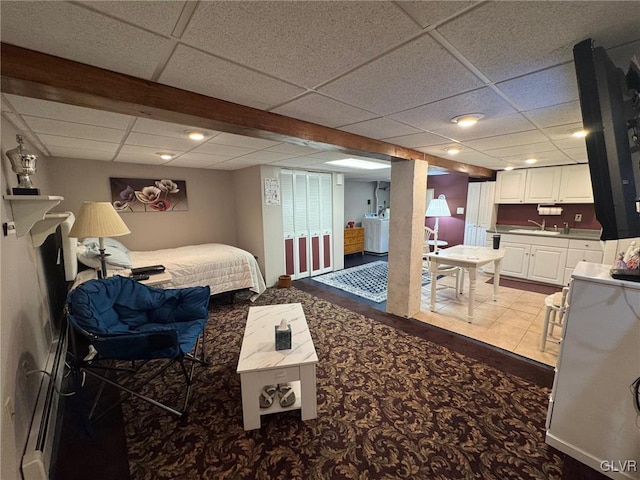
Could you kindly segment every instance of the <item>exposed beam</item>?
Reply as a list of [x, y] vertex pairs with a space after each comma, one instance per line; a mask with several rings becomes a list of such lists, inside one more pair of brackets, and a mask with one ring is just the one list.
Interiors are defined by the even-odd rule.
[[488, 169], [428, 155], [419, 151], [327, 127], [206, 96], [153, 82], [3, 43], [1, 47], [1, 88], [2, 92], [169, 122], [249, 136], [304, 145], [324, 150], [336, 150], [355, 155], [386, 160], [426, 160], [431, 165], [466, 173], [474, 177], [492, 177], [494, 172]]

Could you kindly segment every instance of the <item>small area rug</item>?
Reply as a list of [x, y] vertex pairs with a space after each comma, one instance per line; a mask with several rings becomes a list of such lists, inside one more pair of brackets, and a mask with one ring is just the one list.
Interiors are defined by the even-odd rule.
[[[353, 294], [370, 300], [377, 303], [384, 302], [387, 298], [388, 262], [380, 260], [368, 263], [354, 267], [314, 277], [313, 280], [320, 282], [327, 285]], [[431, 282], [428, 273], [423, 273], [422, 286]]]

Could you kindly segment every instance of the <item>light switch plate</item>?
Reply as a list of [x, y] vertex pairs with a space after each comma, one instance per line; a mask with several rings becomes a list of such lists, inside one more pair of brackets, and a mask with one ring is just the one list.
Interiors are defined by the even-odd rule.
[[457, 207], [456, 213], [459, 214], [464, 214], [464, 207]]

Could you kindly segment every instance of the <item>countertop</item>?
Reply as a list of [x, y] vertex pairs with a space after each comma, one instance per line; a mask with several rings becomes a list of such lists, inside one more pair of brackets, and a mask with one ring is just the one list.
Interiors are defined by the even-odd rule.
[[[560, 232], [558, 235], [542, 236], [548, 238], [561, 238], [585, 240], [600, 240], [600, 230], [576, 229], [571, 229], [569, 234], [563, 234], [559, 226]], [[527, 235], [527, 233], [512, 232], [511, 230], [529, 230], [533, 232], [540, 228], [517, 225], [497, 225], [496, 228], [497, 233], [504, 234], [523, 235]], [[545, 230], [553, 231], [553, 226]], [[530, 235], [534, 235], [538, 236], [540, 234], [531, 233]], [[488, 229], [486, 233], [491, 233]]]

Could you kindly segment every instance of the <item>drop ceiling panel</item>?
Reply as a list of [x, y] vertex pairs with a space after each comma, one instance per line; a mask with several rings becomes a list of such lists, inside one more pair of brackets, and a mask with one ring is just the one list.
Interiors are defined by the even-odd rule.
[[480, 87], [482, 83], [443, 47], [430, 37], [425, 35], [322, 87], [318, 90], [345, 102], [383, 115], [394, 113], [438, 100]]
[[221, 133], [210, 140], [207, 144], [217, 144], [242, 147], [245, 148], [249, 148], [257, 150], [261, 149], [265, 149], [279, 144], [279, 142], [257, 138], [249, 137], [228, 133]]
[[120, 150], [115, 161], [123, 161], [125, 162], [130, 161], [133, 163], [148, 163], [163, 164], [168, 161], [163, 160], [157, 155], [158, 149], [154, 147], [149, 147], [130, 145], [124, 145]]
[[115, 143], [120, 143], [126, 133], [124, 130], [120, 130], [95, 126], [36, 117], [26, 116], [21, 116], [30, 128], [39, 135], [46, 134], [67, 137], [71, 139], [84, 139]]
[[437, 29], [463, 56], [493, 81], [501, 81], [572, 60], [572, 48], [574, 44], [590, 36], [598, 40], [600, 45], [611, 47], [637, 38], [638, 25], [640, 25], [640, 9], [631, 7], [635, 2], [614, 2], [604, 1], [582, 2], [565, 1], [561, 2], [543, 1], [539, 2], [487, 2]]
[[530, 110], [578, 100], [578, 93], [575, 69], [572, 62], [560, 66], [551, 68], [515, 79], [497, 84], [497, 88], [504, 92], [508, 98], [523, 110]]
[[108, 152], [94, 150], [88, 150], [80, 148], [71, 148], [59, 146], [49, 148], [49, 150], [51, 157], [70, 158], [79, 158], [88, 160], [111, 161], [114, 155]]
[[32, 98], [6, 94], [5, 97], [18, 113], [25, 115], [91, 125], [124, 130], [128, 127], [135, 118], [131, 116], [99, 110]]
[[182, 37], [184, 42], [222, 57], [305, 87], [311, 87], [324, 82], [368, 60], [419, 31], [419, 26], [391, 2], [200, 2], [192, 19]]
[[61, 147], [79, 150], [96, 151], [108, 153], [112, 156], [115, 154], [119, 146], [119, 143], [111, 143], [93, 140], [66, 137], [54, 135], [41, 134], [37, 136], [49, 150], [55, 147]]
[[426, 133], [415, 134], [396, 137], [386, 138], [385, 141], [398, 145], [410, 148], [413, 148], [436, 145], [442, 145], [451, 143], [451, 140], [443, 136], [424, 132]]
[[424, 1], [401, 1], [396, 4], [405, 11], [409, 15], [423, 28], [436, 24], [480, 2], [471, 1], [457, 1], [453, 2], [439, 1], [426, 2]]
[[307, 155], [320, 152], [321, 151], [310, 147], [289, 143], [282, 143], [268, 148], [265, 150], [272, 151], [278, 153], [283, 153], [297, 155]]
[[340, 128], [341, 130], [371, 138], [382, 139], [382, 138], [402, 136], [417, 133], [423, 133], [418, 129], [387, 118], [383, 117], [375, 119], [348, 125]]
[[186, 166], [187, 162], [191, 164], [190, 166], [201, 165], [203, 167], [225, 162], [234, 157], [232, 157], [221, 155], [206, 154], [190, 152], [179, 156], [179, 157], [169, 161], [168, 164], [173, 165]]
[[552, 143], [547, 141], [528, 145], [520, 145], [496, 149], [485, 149], [485, 153], [494, 157], [501, 158], [519, 155], [520, 156], [529, 157], [535, 154], [543, 152], [556, 151], [559, 149]]
[[245, 155], [254, 151], [254, 149], [250, 148], [237, 147], [233, 146], [213, 143], [205, 143], [193, 150], [193, 153], [209, 154], [220, 155], [224, 156], [233, 157]]
[[151, 1], [147, 0], [142, 2], [138, 1], [83, 1], [79, 3], [86, 7], [99, 11], [125, 22], [131, 23], [151, 31], [167, 36], [171, 34], [177, 22], [186, 3], [181, 1]]
[[160, 83], [195, 92], [208, 96], [256, 108], [267, 109], [284, 102], [295, 96], [305, 92], [302, 88], [289, 84], [222, 59], [179, 44], [158, 79]]
[[315, 93], [312, 93], [295, 99], [270, 111], [283, 115], [334, 128], [343, 125], [358, 122], [376, 117], [373, 113], [363, 110]]
[[198, 145], [189, 139], [153, 135], [135, 132], [131, 132], [126, 139], [126, 145], [131, 145], [138, 146], [160, 148], [156, 152], [163, 150], [172, 150], [179, 151], [190, 150], [196, 147]]
[[587, 150], [585, 146], [582, 147], [566, 148], [562, 149], [563, 153], [569, 157], [573, 160], [582, 163], [588, 162]]
[[[466, 128], [453, 123], [448, 124], [442, 128], [434, 130], [434, 133], [459, 141], [468, 141], [486, 137], [491, 137], [500, 135], [532, 130], [535, 126], [521, 114], [512, 114], [495, 117], [484, 118], [472, 127]], [[467, 142], [472, 146], [475, 145], [471, 142]]]
[[1, 4], [1, 17], [2, 41], [11, 44], [126, 74], [142, 78], [150, 79], [166, 49], [171, 47], [170, 41], [157, 35], [67, 2], [36, 1], [32, 2], [3, 0]]
[[543, 142], [549, 140], [542, 133], [536, 130], [531, 130], [529, 131], [521, 132], [479, 139], [466, 142], [466, 144], [475, 149], [483, 151], [520, 145], [525, 145]]
[[206, 138], [200, 141], [189, 140], [194, 147], [201, 143], [205, 142], [212, 137], [218, 134], [219, 132], [212, 130], [204, 130], [198, 127], [195, 127], [167, 122], [159, 121], [146, 118], [137, 118], [131, 130], [133, 132], [149, 134], [160, 136], [184, 139], [188, 139], [187, 131], [198, 131], [204, 133]]
[[464, 114], [473, 113], [482, 113], [488, 118], [516, 113], [515, 109], [490, 88], [483, 88], [458, 95], [439, 101], [404, 111], [390, 116], [392, 118], [420, 129], [434, 131], [451, 125], [451, 119]]
[[[556, 126], [542, 129], [543, 132], [555, 141], [557, 140], [576, 139], [573, 135], [574, 132], [582, 129], [582, 122], [576, 123]], [[577, 138], [580, 144], [585, 144], [585, 139], [583, 138]]]
[[272, 152], [273, 151], [260, 150], [245, 155], [241, 157], [236, 157], [237, 161], [241, 162], [245, 160], [250, 160], [257, 161], [260, 163], [268, 163], [289, 158], [296, 157], [292, 154], [287, 154]]
[[223, 170], [236, 170], [266, 163], [258, 160], [242, 157], [240, 158], [236, 158], [231, 161], [223, 162], [210, 167], [211, 168]]
[[574, 101], [527, 111], [523, 113], [534, 123], [541, 128], [572, 123], [582, 122], [580, 103], [576, 100]]

